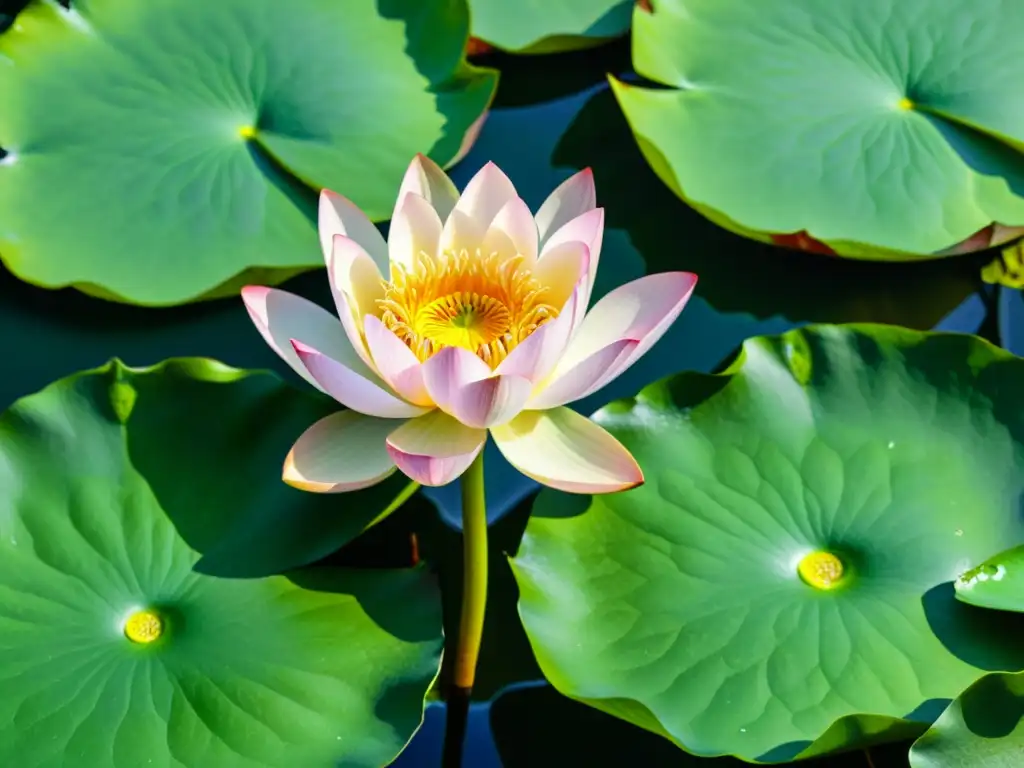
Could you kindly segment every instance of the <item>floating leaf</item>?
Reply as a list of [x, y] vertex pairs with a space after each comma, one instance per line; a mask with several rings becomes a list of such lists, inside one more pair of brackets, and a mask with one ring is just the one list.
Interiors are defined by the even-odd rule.
[[983, 563], [963, 573], [954, 584], [957, 598], [963, 602], [977, 606], [1002, 610], [1024, 612], [1024, 546], [1019, 546], [1010, 550], [991, 557]]
[[243, 282], [274, 282], [323, 263], [314, 224], [317, 187], [328, 187], [346, 195], [378, 221], [389, 217], [405, 167], [418, 150], [445, 164], [460, 154], [492, 96], [497, 75], [466, 66], [462, 55], [469, 22], [464, 4], [447, 0], [297, 0], [285, 3], [268, 0], [77, 0], [69, 11], [52, 0], [35, 0], [0, 38], [0, 89], [6, 98], [0, 117], [0, 146], [9, 153], [0, 163], [0, 256], [21, 279], [47, 287], [71, 285], [105, 298], [147, 305], [164, 305], [234, 293]]
[[500, 49], [522, 53], [548, 53], [571, 50], [593, 46], [625, 34], [629, 29], [633, 0], [561, 0], [554, 2], [547, 0], [519, 0], [512, 11], [506, 0], [469, 0], [474, 36]]
[[747, 236], [802, 249], [866, 259], [905, 260], [983, 249], [1020, 235], [1024, 217], [1024, 103], [1009, 96], [1024, 77], [1024, 59], [1017, 54], [1024, 29], [1024, 6], [1014, 0], [953, 0], [940, 6], [925, 0], [767, 0], [754, 4], [740, 0], [657, 0], [651, 13], [637, 10], [634, 15], [634, 64], [639, 74], [671, 88], [651, 89], [613, 80], [613, 86], [647, 160], [670, 188], [719, 224]]
[[[424, 695], [437, 672], [442, 641], [440, 604], [435, 582], [424, 569], [361, 571], [335, 568], [310, 568], [257, 579], [224, 578], [203, 572], [204, 549], [236, 538], [229, 524], [236, 503], [230, 484], [252, 505], [265, 493], [301, 518], [304, 510], [276, 492], [277, 473], [259, 478], [246, 471], [240, 453], [264, 451], [260, 427], [277, 419], [276, 408], [293, 415], [305, 407], [269, 375], [252, 375], [193, 360], [135, 373], [116, 364], [67, 379], [20, 401], [0, 417], [0, 716], [0, 764], [31, 768], [65, 765], [134, 768], [144, 765], [232, 768], [315, 766], [381, 766], [398, 754], [421, 720]], [[215, 382], [249, 405], [244, 424], [232, 412], [205, 434], [216, 441], [218, 429], [234, 434], [239, 452], [202, 471], [169, 429], [197, 429], [175, 400], [181, 398], [182, 379]], [[180, 419], [150, 441], [165, 440], [162, 464], [139, 458], [137, 441], [154, 425], [161, 399]], [[263, 425], [249, 412], [258, 400], [266, 409]], [[166, 481], [176, 460], [178, 470], [172, 496]], [[282, 515], [281, 539], [291, 538]], [[215, 472], [225, 479], [220, 485], [208, 481]]]
[[[339, 408], [325, 397], [296, 390], [271, 373], [240, 371], [211, 360], [181, 359], [142, 369], [131, 369], [116, 360], [97, 370], [75, 375], [17, 403], [5, 418], [13, 436], [38, 428], [32, 414], [63, 425], [76, 442], [59, 470], [76, 477], [106, 477], [116, 457], [124, 471], [139, 476], [190, 548], [202, 554], [196, 569], [219, 576], [263, 576], [316, 561], [334, 551], [398, 507], [416, 487], [397, 473], [380, 485], [359, 492], [335, 495], [310, 494], [290, 488], [280, 480], [283, 461], [291, 444], [309, 425]], [[28, 492], [28, 481], [0, 459], [0, 492]], [[38, 461], [40, 471], [46, 470], [47, 457], [26, 455], [21, 461]]]
[[973, 685], [951, 704], [935, 723], [912, 747], [910, 757], [911, 768], [1019, 768], [1024, 762], [1024, 722], [1020, 721], [1024, 713], [1024, 675], [994, 674], [983, 678]]
[[520, 612], [542, 671], [559, 691], [660, 734], [699, 755], [732, 754], [747, 760], [774, 762], [913, 735], [938, 714], [939, 700], [952, 698], [987, 671], [1024, 669], [1024, 616], [980, 610], [955, 601], [952, 582], [964, 569], [1015, 543], [1024, 543], [1024, 521], [1018, 512], [1024, 481], [1024, 415], [1016, 396], [1024, 382], [1024, 361], [973, 337], [864, 325], [822, 326], [747, 341], [738, 360], [722, 375], [681, 374], [648, 387], [635, 398], [610, 404], [594, 417], [630, 449], [646, 473], [646, 485], [626, 493], [590, 498], [542, 491], [513, 566], [521, 591]]

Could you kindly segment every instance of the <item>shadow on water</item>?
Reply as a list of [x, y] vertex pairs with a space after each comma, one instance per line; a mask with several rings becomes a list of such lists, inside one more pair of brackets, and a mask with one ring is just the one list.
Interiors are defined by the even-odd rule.
[[947, 582], [934, 587], [923, 595], [922, 604], [930, 629], [947, 650], [959, 659], [981, 670], [989, 671], [1024, 670], [1024, 643], [1006, 643], [992, 638], [1024, 637], [1024, 615], [978, 608], [956, 600], [952, 582]]

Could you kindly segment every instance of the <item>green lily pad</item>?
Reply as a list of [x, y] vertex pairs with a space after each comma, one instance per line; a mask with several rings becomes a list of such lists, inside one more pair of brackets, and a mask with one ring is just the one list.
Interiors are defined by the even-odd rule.
[[447, 0], [297, 0], [285, 4], [271, 0], [149, 0], [77, 0], [69, 11], [52, 0], [35, 0], [0, 38], [0, 89], [6, 98], [0, 116], [0, 146], [8, 153], [0, 163], [0, 253], [8, 267], [22, 279], [48, 288], [69, 285], [105, 298], [147, 305], [163, 305], [232, 294], [246, 281], [275, 282], [322, 262], [315, 226], [316, 189], [327, 186], [351, 198], [375, 220], [387, 219], [408, 161], [418, 150], [445, 164], [461, 153], [494, 92], [496, 73], [467, 66], [462, 54], [468, 29], [467, 8]]
[[913, 768], [1019, 768], [1024, 762], [1024, 723], [1021, 719], [1024, 714], [1024, 675], [994, 674], [982, 678], [955, 700], [928, 731], [913, 746], [910, 753], [910, 763]]
[[983, 563], [963, 573], [954, 584], [957, 598], [963, 602], [981, 607], [1018, 612], [1024, 612], [1024, 546], [1019, 546], [989, 558]]
[[740, 0], [657, 0], [652, 13], [637, 9], [633, 21], [635, 70], [670, 89], [650, 89], [613, 81], [615, 91], [647, 160], [670, 188], [719, 224], [750, 237], [862, 259], [904, 260], [984, 248], [1020, 234], [1008, 228], [1024, 226], [1024, 104], [1010, 96], [1024, 77], [1024, 60], [1017, 53], [1024, 28], [1024, 6], [1013, 0], [952, 0], [940, 6], [927, 0], [767, 0], [753, 4]]
[[[161, 386], [165, 400], [175, 399], [175, 375], [201, 374], [254, 405], [253, 391], [265, 379], [261, 401], [273, 421], [275, 407], [298, 410], [270, 376], [246, 376], [208, 363], [174, 363], [150, 372], [128, 372], [117, 365], [66, 379], [15, 404], [0, 420], [0, 764], [31, 768], [70, 766], [226, 768], [381, 766], [399, 752], [420, 723], [424, 696], [437, 672], [442, 641], [440, 603], [435, 582], [424, 569], [364, 571], [314, 567], [256, 579], [225, 578], [202, 573], [203, 552], [189, 541], [187, 528], [204, 518], [211, 545], [231, 497], [201, 476], [192, 478], [187, 456], [177, 477], [180, 500], [189, 495], [196, 514], [187, 522], [165, 500], [151, 473], [132, 455], [135, 419], [145, 423]], [[242, 453], [254, 445], [257, 458], [262, 450], [259, 421], [242, 423], [225, 414]], [[228, 455], [216, 470], [240, 485], [246, 478], [272, 494], [276, 475], [257, 482], [238, 464], [240, 457]], [[175, 427], [186, 432], [197, 425], [182, 418]], [[179, 455], [169, 451], [166, 468]]]
[[630, 25], [633, 0], [561, 0], [556, 3], [545, 0], [520, 0], [512, 12], [506, 0], [469, 0], [473, 35], [497, 48], [512, 52], [537, 54], [580, 49], [597, 45], [626, 33]]
[[819, 326], [746, 341], [740, 356], [722, 375], [680, 374], [647, 387], [635, 398], [608, 405], [594, 416], [632, 451], [646, 474], [646, 485], [625, 493], [590, 498], [542, 491], [513, 564], [521, 595], [519, 611], [543, 673], [559, 691], [655, 732], [702, 756], [732, 754], [747, 760], [774, 762], [911, 735], [985, 672], [1024, 669], [1024, 616], [973, 608], [955, 600], [952, 581], [969, 566], [1024, 538], [1019, 506], [1024, 485], [1024, 416], [1016, 393], [1024, 386], [1024, 361], [974, 337], [871, 325]]
[[[377, 487], [339, 495], [309, 494], [289, 487], [280, 480], [283, 460], [292, 443], [310, 424], [338, 409], [329, 399], [288, 386], [272, 373], [240, 371], [208, 359], [176, 359], [148, 368], [128, 368], [116, 360], [98, 369], [72, 376], [16, 403], [0, 422], [13, 437], [37, 429], [36, 424], [63, 423], [78, 445], [92, 447], [69, 453], [61, 470], [78, 477], [109, 477], [114, 470], [140, 477], [190, 548], [202, 554], [195, 569], [211, 575], [238, 577], [263, 576], [310, 563], [326, 556], [399, 507], [417, 487], [397, 472]], [[0, 451], [0, 494], [28, 492], [20, 463], [37, 462], [41, 471], [57, 472], [45, 456], [28, 454], [18, 443]], [[37, 452], [47, 448], [42, 444], [32, 447]]]

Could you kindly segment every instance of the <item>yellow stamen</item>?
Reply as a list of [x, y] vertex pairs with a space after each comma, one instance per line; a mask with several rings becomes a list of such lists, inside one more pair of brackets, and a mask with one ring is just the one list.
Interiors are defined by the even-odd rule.
[[124, 633], [133, 643], [148, 644], [160, 638], [164, 630], [164, 624], [159, 614], [151, 610], [142, 610], [134, 613], [127, 619], [124, 629]]
[[378, 301], [382, 322], [407, 344], [420, 360], [425, 360], [444, 347], [457, 346], [472, 351], [493, 368], [513, 349], [540, 326], [558, 315], [558, 309], [542, 300], [546, 291], [529, 270], [522, 267], [523, 256], [503, 257], [496, 253], [484, 254], [478, 249], [472, 253], [464, 250], [432, 256], [421, 252], [410, 268], [392, 263], [390, 279], [384, 283], [385, 296]]

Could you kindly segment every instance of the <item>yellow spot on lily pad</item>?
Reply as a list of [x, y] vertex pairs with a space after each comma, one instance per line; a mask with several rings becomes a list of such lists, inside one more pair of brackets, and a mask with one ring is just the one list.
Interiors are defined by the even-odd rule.
[[905, 97], [900, 99], [897, 103], [897, 107], [902, 110], [910, 110], [914, 109], [915, 105], [911, 99]]
[[124, 632], [127, 638], [133, 642], [141, 644], [147, 644], [155, 641], [161, 637], [164, 631], [164, 623], [159, 614], [151, 610], [141, 610], [132, 614], [125, 623]]
[[797, 568], [798, 572], [803, 581], [815, 589], [826, 590], [835, 588], [843, 579], [845, 572], [843, 563], [838, 556], [830, 552], [824, 551], [819, 551], [808, 554], [799, 561]]
[[257, 131], [255, 127], [250, 125], [246, 125], [239, 128], [238, 131], [239, 136], [246, 140], [255, 138]]

